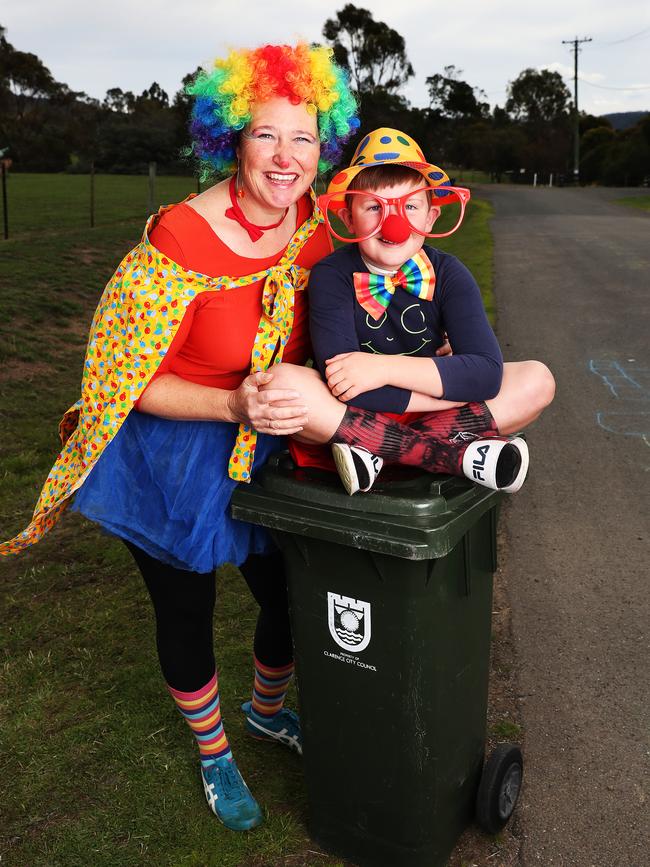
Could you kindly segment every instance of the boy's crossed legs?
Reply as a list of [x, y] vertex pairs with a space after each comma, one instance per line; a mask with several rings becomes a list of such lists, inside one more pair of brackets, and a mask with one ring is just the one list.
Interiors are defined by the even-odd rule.
[[296, 439], [309, 443], [332, 443], [337, 466], [349, 493], [370, 488], [384, 462], [418, 466], [427, 471], [464, 475], [489, 487], [510, 491], [518, 490], [524, 480], [528, 464], [528, 452], [525, 442], [519, 438], [507, 439], [508, 435], [516, 433], [533, 421], [553, 399], [554, 381], [551, 372], [539, 361], [505, 363], [501, 389], [496, 397], [485, 402], [456, 405], [446, 404], [449, 408], [426, 414], [407, 426], [385, 415], [347, 406], [332, 395], [316, 370], [284, 363], [272, 368], [273, 380], [267, 387], [296, 389], [308, 408], [309, 421]]

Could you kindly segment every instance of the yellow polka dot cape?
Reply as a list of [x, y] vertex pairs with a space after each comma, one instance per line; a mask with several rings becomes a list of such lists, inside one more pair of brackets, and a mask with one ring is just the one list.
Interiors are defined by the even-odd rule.
[[[228, 291], [263, 280], [262, 313], [252, 350], [250, 372], [258, 372], [280, 362], [292, 329], [294, 314], [294, 292], [306, 289], [309, 270], [295, 264], [299, 252], [323, 220], [312, 193], [314, 212], [295, 232], [278, 264], [268, 269], [241, 277], [211, 277], [185, 269], [165, 256], [149, 242], [149, 233], [158, 217], [174, 205], [163, 207], [147, 221], [140, 243], [124, 257], [104, 291], [92, 322], [82, 377], [81, 397], [65, 414], [59, 428], [63, 448], [48, 476], [28, 527], [11, 540], [0, 544], [0, 555], [17, 553], [40, 540], [54, 525], [69, 502], [69, 498], [82, 484], [108, 443], [113, 439], [160, 364], [171, 344], [188, 306], [197, 295], [207, 291]], [[228, 474], [233, 480], [249, 482], [258, 433], [249, 425], [240, 424], [236, 441], [229, 461]]]

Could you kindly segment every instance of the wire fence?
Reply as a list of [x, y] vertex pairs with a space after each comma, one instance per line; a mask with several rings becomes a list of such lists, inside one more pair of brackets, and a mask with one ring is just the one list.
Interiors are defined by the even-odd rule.
[[95, 227], [115, 223], [143, 220], [162, 205], [178, 202], [201, 189], [196, 177], [157, 175], [153, 163], [147, 175], [64, 174], [16, 173], [2, 169], [3, 235], [5, 239], [18, 237], [25, 234]]

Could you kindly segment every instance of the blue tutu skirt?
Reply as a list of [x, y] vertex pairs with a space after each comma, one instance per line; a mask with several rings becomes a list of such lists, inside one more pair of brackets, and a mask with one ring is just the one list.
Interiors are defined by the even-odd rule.
[[[229, 503], [236, 483], [227, 476], [227, 466], [237, 433], [237, 425], [225, 422], [174, 421], [132, 411], [75, 496], [72, 508], [103, 527], [109, 533], [131, 542], [155, 558], [177, 568], [205, 573], [225, 563], [241, 564], [252, 553], [266, 553], [275, 547], [264, 528], [230, 518]], [[252, 477], [272, 454], [286, 447], [286, 439], [259, 433]]]

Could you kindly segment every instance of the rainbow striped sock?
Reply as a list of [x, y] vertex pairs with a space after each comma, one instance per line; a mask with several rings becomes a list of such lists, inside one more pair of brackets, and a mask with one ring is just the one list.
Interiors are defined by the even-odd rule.
[[276, 715], [282, 708], [287, 690], [294, 671], [294, 666], [293, 662], [286, 666], [279, 668], [273, 668], [263, 665], [255, 656], [255, 676], [251, 707], [251, 717], [261, 723]]
[[195, 692], [185, 692], [177, 690], [167, 685], [169, 691], [193, 732], [197, 741], [202, 763], [208, 763], [216, 758], [226, 757], [231, 758], [232, 754], [223, 727], [221, 716], [217, 676], [216, 671], [210, 681], [202, 688]]

